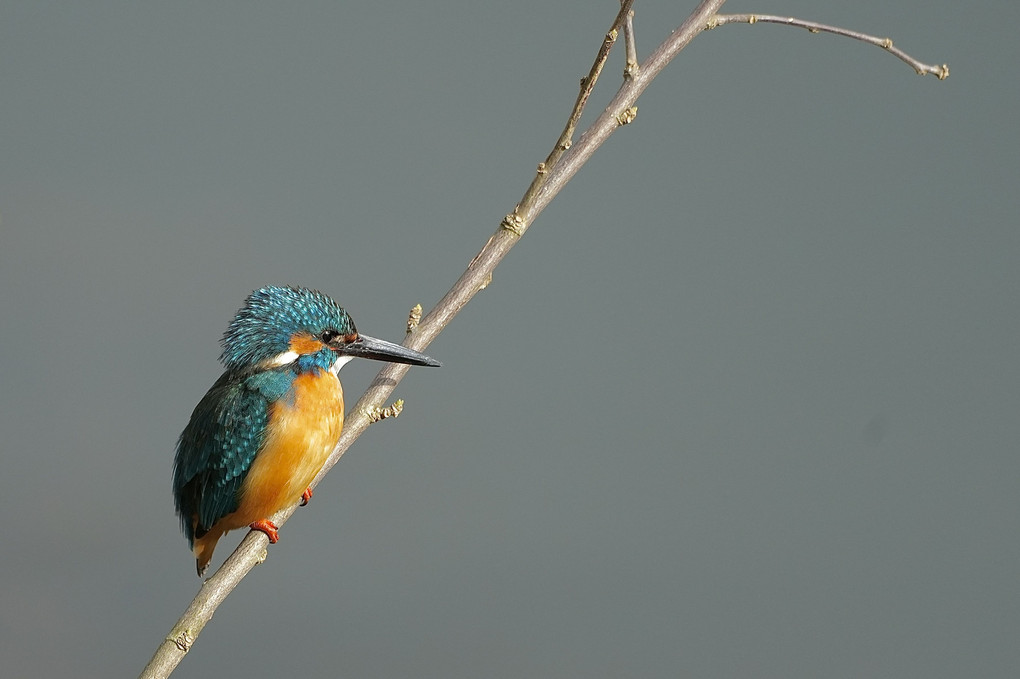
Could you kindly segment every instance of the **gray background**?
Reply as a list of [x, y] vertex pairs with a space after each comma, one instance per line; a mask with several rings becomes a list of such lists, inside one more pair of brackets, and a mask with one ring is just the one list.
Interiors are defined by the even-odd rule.
[[[775, 11], [891, 36], [915, 57], [952, 66], [948, 82], [920, 76], [876, 47], [776, 26], [732, 26], [700, 36], [642, 97], [637, 122], [614, 136], [542, 216], [482, 294], [429, 349], [446, 367], [414, 371], [397, 390], [407, 410], [362, 438], [213, 620], [175, 677], [1012, 677], [1020, 675], [1018, 500], [1020, 422], [1018, 169], [1017, 2], [856, 1], [729, 4], [728, 11]], [[173, 444], [196, 402], [219, 374], [217, 339], [248, 291], [269, 282], [311, 285], [335, 295], [366, 333], [400, 341], [408, 307], [438, 300], [518, 199], [556, 136], [617, 3], [472, 1], [398, 3], [3, 3], [0, 7], [0, 411], [4, 535], [0, 569], [0, 652], [4, 677], [134, 677], [200, 585], [174, 515], [169, 487]], [[637, 22], [642, 56], [683, 19], [693, 2], [639, 2]], [[342, 372], [352, 403], [379, 366], [361, 362]], [[623, 51], [615, 52], [592, 114], [617, 86]], [[242, 536], [231, 533], [215, 555], [217, 565]]]

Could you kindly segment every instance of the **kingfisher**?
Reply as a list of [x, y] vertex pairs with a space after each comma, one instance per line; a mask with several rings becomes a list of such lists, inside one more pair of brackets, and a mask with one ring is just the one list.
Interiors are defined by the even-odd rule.
[[316, 290], [299, 287], [267, 286], [251, 292], [221, 338], [224, 372], [197, 405], [178, 440], [173, 471], [173, 494], [182, 529], [193, 551], [199, 576], [206, 572], [218, 539], [227, 531], [247, 526], [266, 534], [271, 544], [278, 541], [278, 528], [268, 517], [299, 500], [305, 505], [313, 493], [309, 485], [338, 443], [344, 419], [344, 397], [338, 371], [355, 357], [422, 366], [441, 366], [438, 361], [402, 346], [360, 334], [346, 311], [332, 298]]

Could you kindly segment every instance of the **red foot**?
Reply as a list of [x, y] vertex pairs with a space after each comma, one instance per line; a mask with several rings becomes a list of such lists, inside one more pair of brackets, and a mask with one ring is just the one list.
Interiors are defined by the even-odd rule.
[[262, 519], [249, 524], [250, 529], [260, 531], [267, 535], [270, 543], [273, 544], [277, 543], [279, 538], [278, 533], [278, 526], [267, 519]]
[[311, 498], [313, 494], [312, 488], [308, 487], [301, 495], [301, 499], [300, 506], [306, 506]]

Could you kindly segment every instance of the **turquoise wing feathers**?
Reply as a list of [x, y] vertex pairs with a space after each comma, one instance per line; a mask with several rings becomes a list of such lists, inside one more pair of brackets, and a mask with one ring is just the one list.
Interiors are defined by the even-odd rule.
[[175, 457], [173, 487], [176, 508], [183, 530], [191, 545], [210, 529], [216, 521], [237, 510], [240, 501], [239, 493], [246, 475], [264, 442], [270, 415], [270, 404], [287, 396], [295, 374], [290, 369], [277, 369], [243, 375], [232, 371], [225, 372], [210, 389], [196, 407], [187, 426], [180, 436]]

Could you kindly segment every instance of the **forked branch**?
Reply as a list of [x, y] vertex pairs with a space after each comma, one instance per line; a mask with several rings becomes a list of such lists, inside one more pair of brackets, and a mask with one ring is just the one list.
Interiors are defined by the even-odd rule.
[[[635, 119], [637, 98], [657, 75], [691, 40], [704, 30], [729, 23], [773, 22], [844, 35], [883, 47], [915, 68], [920, 73], [932, 73], [944, 80], [949, 68], [925, 65], [892, 46], [891, 41], [821, 24], [765, 15], [717, 15], [725, 0], [702, 0], [692, 14], [638, 66], [631, 10], [633, 0], [623, 0], [618, 14], [600, 46], [591, 70], [582, 81], [580, 91], [561, 135], [514, 211], [507, 216], [451, 289], [423, 319], [416, 309], [408, 320], [408, 334], [403, 345], [423, 351], [490, 279], [494, 268], [522, 236], [534, 220], [602, 143], [619, 127]], [[267, 538], [262, 532], [252, 531], [204, 586], [158, 648], [140, 677], [147, 678], [166, 678], [181, 661], [219, 605], [251, 569], [266, 558]], [[349, 414], [338, 445], [312, 485], [313, 489], [359, 436], [376, 420], [396, 415], [400, 408], [383, 409], [383, 404], [409, 369], [407, 365], [389, 364], [383, 368]], [[625, 31], [628, 55], [623, 83], [608, 106], [575, 143], [573, 133], [620, 30]], [[282, 526], [296, 509], [297, 504], [270, 517], [277, 526]]]
[[566, 124], [559, 138], [544, 162], [540, 163], [535, 177], [525, 194], [512, 213], [504, 219], [503, 227], [513, 230], [519, 230], [518, 235], [523, 235], [523, 231], [530, 222], [529, 213], [535, 198], [542, 187], [551, 169], [555, 167], [562, 155], [571, 147], [574, 131], [618, 36], [619, 32], [631, 15], [634, 0], [621, 0], [621, 8], [610, 29], [606, 34], [588, 75], [581, 79], [579, 94]]

